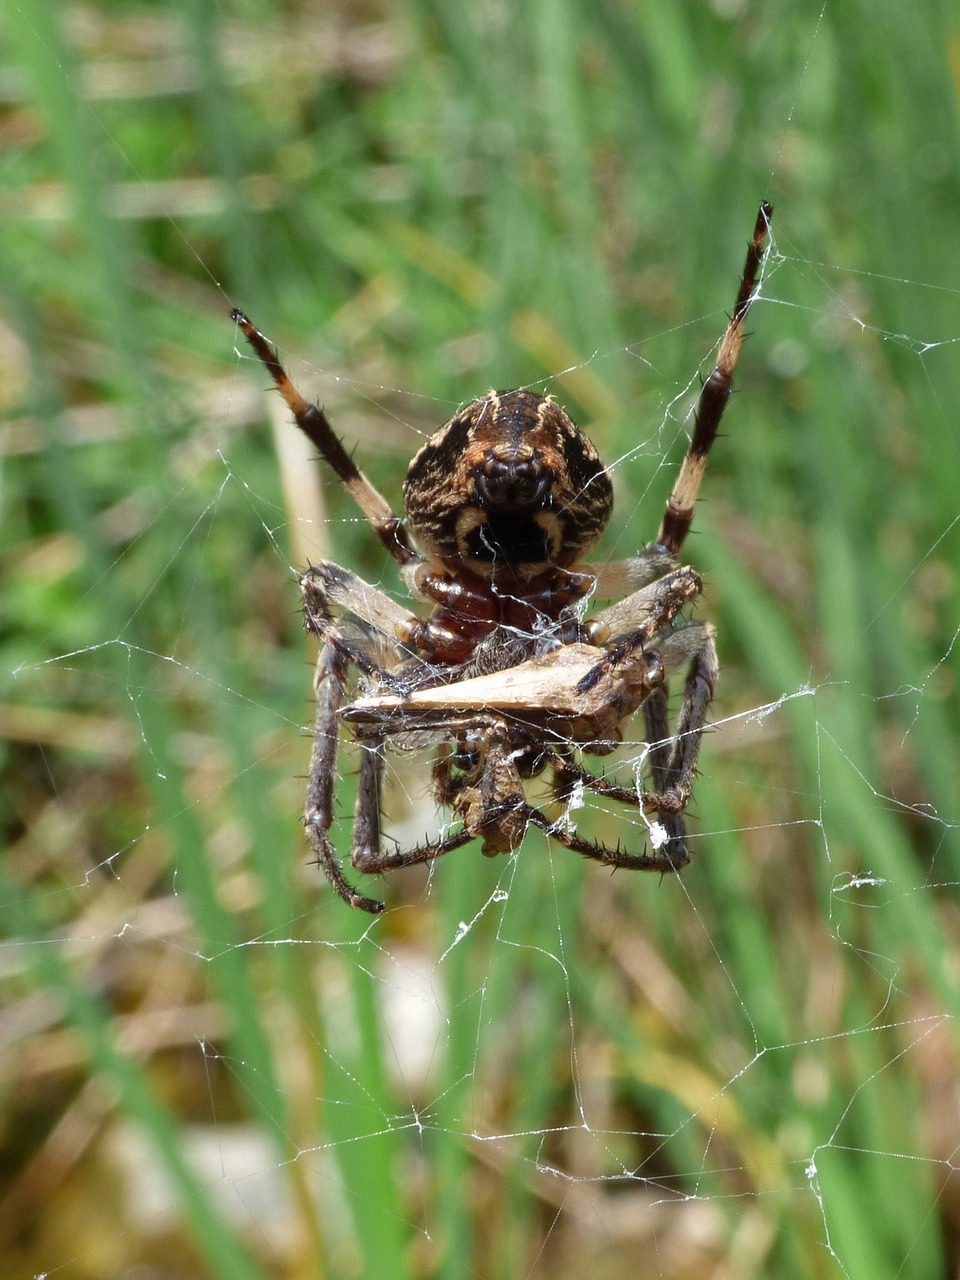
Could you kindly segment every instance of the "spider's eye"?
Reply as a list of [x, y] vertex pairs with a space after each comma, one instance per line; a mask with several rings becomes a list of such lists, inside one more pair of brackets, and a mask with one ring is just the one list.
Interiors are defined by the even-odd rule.
[[554, 400], [519, 390], [489, 394], [471, 403], [428, 441], [411, 462], [404, 488], [406, 510], [414, 535], [428, 558], [459, 572], [466, 570], [487, 577], [530, 578], [552, 569], [568, 567], [584, 556], [596, 542], [608, 520], [612, 504], [612, 485], [594, 446]]

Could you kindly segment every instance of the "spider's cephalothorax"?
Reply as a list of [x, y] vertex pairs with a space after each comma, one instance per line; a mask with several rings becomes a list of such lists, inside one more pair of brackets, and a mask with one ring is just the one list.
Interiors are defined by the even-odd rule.
[[[701, 590], [700, 576], [677, 560], [692, 519], [703, 470], [731, 390], [746, 315], [757, 288], [771, 208], [761, 204], [732, 315], [693, 413], [691, 443], [669, 498], [656, 541], [625, 562], [585, 564], [613, 509], [611, 481], [593, 445], [553, 399], [522, 390], [492, 392], [472, 402], [427, 441], [411, 462], [404, 486], [406, 523], [399, 519], [354, 463], [319, 408], [299, 395], [267, 341], [240, 310], [233, 316], [286, 400], [300, 426], [353, 495], [416, 597], [434, 606], [422, 619], [355, 574], [327, 561], [311, 566], [300, 577], [307, 628], [321, 640], [315, 675], [317, 710], [304, 822], [318, 861], [334, 888], [351, 906], [381, 912], [383, 903], [360, 895], [346, 880], [330, 840], [340, 725], [345, 722], [363, 747], [351, 855], [354, 867], [369, 874], [430, 861], [477, 838], [490, 856], [515, 849], [532, 823], [561, 843], [610, 867], [673, 871], [689, 862], [684, 819], [718, 667], [712, 627], [678, 617]], [[384, 851], [379, 828], [385, 747], [436, 745], [433, 781], [436, 799], [454, 811], [460, 827], [410, 850]], [[651, 814], [651, 852], [631, 853], [588, 840], [526, 800], [524, 781], [549, 768], [558, 802], [583, 787]], [[642, 710], [650, 789], [620, 787], [582, 767], [578, 755], [605, 755], [617, 746], [636, 711]], [[682, 706], [672, 735], [667, 714], [667, 680], [678, 671], [686, 671]], [[582, 602], [586, 596], [615, 601], [583, 622]], [[359, 694], [348, 701], [349, 669], [358, 671]]]
[[554, 399], [523, 390], [491, 392], [469, 404], [428, 441], [411, 461], [404, 487], [405, 508], [414, 538], [426, 558], [456, 573], [467, 572], [508, 584], [521, 583], [551, 570], [569, 567], [592, 549], [608, 521], [613, 504], [612, 484], [595, 448]]

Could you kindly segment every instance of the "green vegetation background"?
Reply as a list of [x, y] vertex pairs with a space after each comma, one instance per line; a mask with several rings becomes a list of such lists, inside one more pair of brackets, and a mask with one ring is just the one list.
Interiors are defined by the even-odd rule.
[[[2, 687], [3, 1166], [0, 1223], [7, 1274], [206, 1276], [940, 1277], [956, 1264], [958, 1225], [958, 670], [960, 183], [956, 98], [960, 21], [956, 6], [856, 0], [656, 4], [535, 0], [530, 4], [272, 4], [251, 0], [36, 5], [5, 0], [0, 75], [0, 391], [4, 416]], [[776, 206], [774, 246], [689, 554], [705, 575], [725, 669], [697, 796], [698, 857], [681, 882], [608, 875], [530, 837], [514, 870], [463, 850], [422, 881], [384, 886], [393, 910], [377, 923], [348, 913], [307, 866], [298, 815], [307, 748], [309, 665], [291, 575], [306, 542], [396, 590], [396, 581], [342, 495], [326, 487], [324, 512], [285, 506], [261, 371], [236, 352], [229, 307], [240, 303], [272, 337], [391, 499], [422, 435], [488, 385], [548, 385], [617, 463], [618, 513], [604, 552], [623, 555], [653, 535], [682, 445], [683, 397], [719, 336], [760, 197]], [[581, 818], [612, 841], [643, 836], [625, 814], [594, 811]], [[395, 997], [425, 965], [427, 1032]], [[262, 1143], [247, 1175], [228, 1159], [235, 1139]], [[147, 1196], [148, 1173], [168, 1186], [172, 1211]], [[220, 1161], [197, 1163], [204, 1134]]]

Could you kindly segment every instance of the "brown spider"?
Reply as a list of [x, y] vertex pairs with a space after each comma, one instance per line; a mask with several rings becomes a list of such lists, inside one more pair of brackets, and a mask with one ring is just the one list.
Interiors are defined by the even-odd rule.
[[[678, 562], [706, 463], [730, 394], [747, 312], [755, 292], [772, 208], [765, 201], [760, 208], [732, 315], [695, 408], [691, 441], [654, 542], [626, 561], [588, 566], [582, 559], [595, 546], [612, 512], [612, 483], [593, 445], [555, 401], [524, 390], [488, 393], [468, 405], [427, 441], [411, 462], [404, 485], [406, 523], [396, 516], [351, 459], [320, 408], [302, 398], [264, 337], [238, 309], [232, 316], [271, 375], [300, 427], [348, 488], [415, 595], [434, 606], [423, 620], [352, 572], [327, 561], [308, 567], [300, 578], [307, 629], [321, 640], [315, 675], [317, 708], [304, 823], [318, 862], [338, 894], [351, 905], [378, 914], [384, 903], [360, 895], [346, 880], [330, 840], [340, 721], [346, 722], [363, 749], [350, 860], [360, 873], [378, 873], [435, 859], [479, 837], [488, 856], [515, 850], [532, 823], [566, 846], [611, 867], [667, 872], [689, 863], [683, 814], [690, 797], [706, 715], [719, 673], [712, 626], [676, 620], [683, 606], [701, 592], [700, 576]], [[433, 781], [436, 798], [459, 818], [460, 829], [406, 851], [383, 851], [379, 827], [385, 745], [401, 748], [437, 745]], [[583, 788], [651, 813], [652, 852], [633, 854], [585, 839], [528, 802], [522, 782], [549, 767], [559, 801]], [[577, 764], [575, 753], [605, 756], [621, 742], [629, 719], [642, 706], [652, 791], [617, 786]], [[667, 677], [684, 666], [688, 672], [675, 735], [671, 735], [667, 716]], [[590, 597], [618, 600], [583, 622], [580, 604]], [[359, 696], [346, 702], [350, 667], [359, 673]]]

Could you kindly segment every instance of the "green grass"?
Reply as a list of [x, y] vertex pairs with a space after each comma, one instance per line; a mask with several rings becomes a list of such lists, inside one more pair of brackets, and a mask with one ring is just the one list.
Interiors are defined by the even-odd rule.
[[[956, 1147], [958, 758], [960, 193], [956, 92], [960, 26], [946, 10], [895, 5], [668, 6], [541, 0], [521, 10], [419, 3], [382, 9], [197, 4], [30, 6], [7, 0], [4, 21], [0, 359], [5, 448], [0, 639], [4, 974], [2, 1250], [12, 1273], [102, 1277], [144, 1263], [172, 1276], [423, 1277], [941, 1277], [957, 1250]], [[397, 504], [406, 460], [458, 404], [492, 385], [550, 387], [616, 464], [618, 510], [601, 554], [625, 555], [653, 536], [683, 445], [683, 409], [724, 323], [760, 197], [775, 204], [773, 247], [688, 553], [708, 582], [703, 612], [718, 624], [723, 674], [696, 795], [696, 859], [681, 881], [605, 874], [532, 834], [515, 865], [466, 849], [440, 862], [429, 882], [388, 880], [382, 920], [351, 915], [308, 866], [299, 825], [311, 655], [300, 633], [293, 576], [302, 539], [396, 592], [399, 584], [344, 495], [327, 486], [324, 512], [285, 507], [261, 372], [242, 354], [228, 312], [239, 304], [276, 340], [301, 387], [320, 398], [378, 486]], [[418, 987], [403, 1016], [433, 1017], [412, 1039], [430, 1062], [420, 1082], [392, 1013], [402, 987]], [[579, 819], [606, 840], [642, 841], [635, 818], [592, 805]], [[137, 1215], [144, 1169], [167, 1180], [173, 1214]], [[252, 1173], [238, 1173], [225, 1154], [234, 1135], [261, 1142]], [[137, 1176], [119, 1172], [117, 1146], [132, 1129], [143, 1143]], [[223, 1145], [222, 1173], [191, 1158], [202, 1132]], [[388, 806], [401, 819], [412, 774], [397, 763]], [[344, 768], [342, 841], [347, 842], [352, 769]], [[258, 1174], [271, 1175], [279, 1202], [258, 1200]]]

